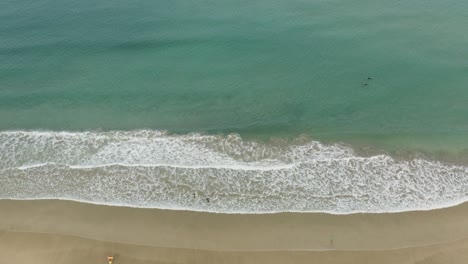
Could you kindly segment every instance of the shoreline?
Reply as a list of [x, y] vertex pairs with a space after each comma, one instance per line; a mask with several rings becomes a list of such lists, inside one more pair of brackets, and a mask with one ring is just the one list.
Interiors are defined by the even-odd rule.
[[107, 206], [55, 200], [28, 201], [0, 200], [0, 262], [25, 263], [29, 261], [40, 264], [57, 263], [104, 263], [107, 255], [116, 255], [116, 264], [135, 263], [142, 264], [165, 263], [307, 263], [314, 261], [326, 263], [464, 263], [468, 254], [468, 203], [444, 209], [398, 213], [338, 215], [315, 213], [286, 213], [255, 215], [239, 215]]
[[434, 207], [422, 208], [411, 208], [392, 211], [371, 211], [373, 212], [365, 211], [339, 212], [329, 211], [261, 211], [257, 212], [243, 211], [219, 211], [199, 210], [191, 208], [163, 207], [148, 207], [123, 204], [102, 203], [84, 200], [48, 197], [44, 198], [27, 198], [23, 199], [9, 198], [0, 198], [0, 202], [3, 201], [59, 201], [93, 205], [98, 206], [121, 207], [125, 208], [169, 211], [173, 211], [201, 213], [215, 214], [236, 215], [258, 215], [291, 214], [322, 214], [338, 216], [361, 214], [393, 214], [413, 212], [422, 212], [445, 209], [460, 206], [468, 202], [468, 197], [463, 199], [451, 202], [443, 203], [440, 205]]

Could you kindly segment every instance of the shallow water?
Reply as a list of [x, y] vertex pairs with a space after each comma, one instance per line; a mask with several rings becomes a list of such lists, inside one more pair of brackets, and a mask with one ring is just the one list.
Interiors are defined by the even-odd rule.
[[194, 210], [233, 213], [266, 213], [287, 211], [345, 213], [364, 212], [389, 212], [438, 208], [464, 201], [468, 193], [468, 166], [447, 165], [440, 162], [417, 159], [407, 161], [394, 159], [385, 155], [363, 157], [356, 155], [351, 148], [340, 145], [325, 145], [316, 141], [300, 142], [283, 142], [279, 144], [267, 144], [244, 140], [238, 136], [180, 135], [172, 135], [152, 130], [142, 130], [127, 132], [84, 132], [80, 133], [52, 132], [0, 132], [0, 148], [4, 151], [0, 155], [0, 199], [68, 199], [95, 203], [144, 207]]

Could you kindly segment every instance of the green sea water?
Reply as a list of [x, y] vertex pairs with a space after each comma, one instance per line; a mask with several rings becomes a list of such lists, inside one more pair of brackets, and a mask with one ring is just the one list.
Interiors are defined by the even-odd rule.
[[0, 5], [0, 130], [65, 130], [69, 131], [154, 129], [174, 132], [233, 133], [252, 138], [293, 137], [304, 134], [325, 141], [341, 141], [390, 149], [426, 150], [434, 152], [449, 151], [459, 155], [468, 152], [468, 1], [450, 0], [445, 1], [295, 0], [216, 1], [152, 0], [92, 0], [4, 0]]

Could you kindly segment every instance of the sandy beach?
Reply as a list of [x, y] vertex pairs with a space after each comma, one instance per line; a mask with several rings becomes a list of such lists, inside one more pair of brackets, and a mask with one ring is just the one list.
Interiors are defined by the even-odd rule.
[[468, 258], [468, 204], [437, 210], [382, 214], [368, 214], [334, 215], [314, 213], [289, 213], [253, 215], [218, 214], [195, 212], [106, 206], [55, 200], [18, 201], [1, 200], [0, 205], [0, 263], [106, 263], [106, 255], [115, 255], [115, 264], [162, 263], [309, 263], [313, 262], [320, 263], [465, 263]]

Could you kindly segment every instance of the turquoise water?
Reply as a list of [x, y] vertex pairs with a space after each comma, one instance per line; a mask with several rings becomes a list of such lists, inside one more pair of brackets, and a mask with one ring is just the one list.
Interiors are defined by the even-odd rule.
[[[402, 137], [411, 139], [419, 147], [436, 142], [437, 148], [446, 145], [462, 150], [468, 147], [468, 34], [464, 34], [468, 20], [468, 3], [464, 1], [242, 1], [117, 1], [15, 1], [4, 1], [0, 13], [0, 129], [103, 130], [160, 129], [176, 132], [232, 132], [250, 136], [308, 134], [320, 139], [362, 141], [367, 137], [376, 139], [377, 144]], [[372, 76], [368, 86], [362, 86]]]
[[[437, 208], [465, 201], [468, 196], [468, 101], [468, 2], [456, 0], [438, 1], [302, 0], [254, 1], [112, 0], [4, 0], [0, 5], [0, 199], [65, 199], [120, 205], [224, 212], [323, 211], [337, 213], [394, 211]], [[352, 148], [336, 142], [351, 143]]]

